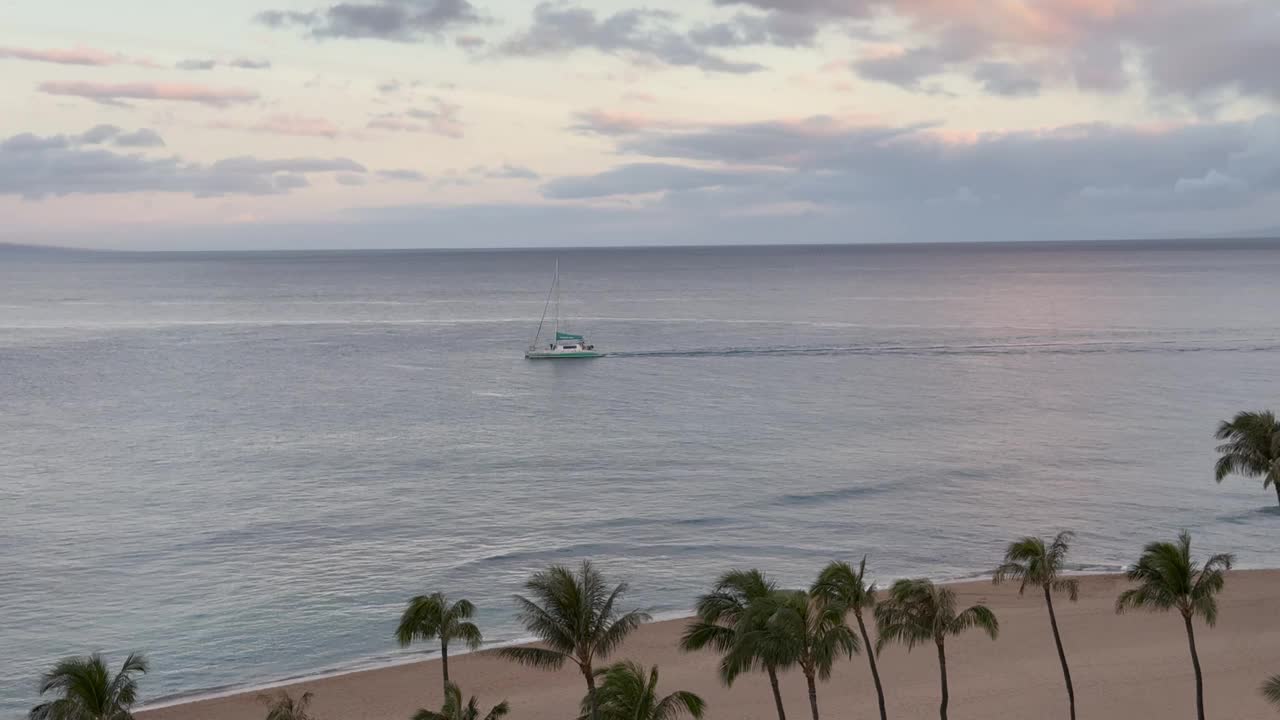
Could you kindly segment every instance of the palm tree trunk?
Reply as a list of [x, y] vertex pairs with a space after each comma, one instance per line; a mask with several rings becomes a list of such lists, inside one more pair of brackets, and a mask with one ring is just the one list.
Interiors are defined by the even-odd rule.
[[1069, 700], [1070, 720], [1076, 720], [1074, 691], [1068, 664], [1061, 639], [1052, 600], [1050, 588], [1046, 585], [1044, 591], [1053, 634], [1064, 677]]
[[786, 720], [785, 711], [780, 691], [779, 682], [776, 667], [770, 665], [766, 668], [775, 702], [779, 720]]
[[593, 669], [589, 666], [582, 666], [582, 671], [586, 680], [588, 691], [588, 700], [591, 720], [599, 720], [599, 712], [596, 688]]
[[1276, 492], [1277, 496], [1278, 502], [1280, 502], [1280, 481], [1275, 481], [1277, 482], [1273, 482], [1273, 486]]
[[944, 643], [941, 639], [937, 639], [937, 647], [940, 673], [941, 687], [940, 720], [947, 720], [947, 712], [949, 700], [949, 694], [945, 655]]
[[817, 702], [817, 697], [815, 677], [812, 672], [805, 672], [808, 688], [809, 700], [811, 708], [812, 720], [819, 720], [819, 712]]
[[873, 649], [868, 636], [860, 608], [854, 612], [863, 641], [863, 645], [866, 650], [872, 676], [877, 695], [881, 720], [887, 720], [886, 703]]
[[443, 682], [446, 693], [445, 697], [447, 698], [447, 688], [450, 681], [448, 667], [448, 646], [447, 641], [442, 638], [441, 641], [441, 655]]
[[1197, 714], [1198, 720], [1204, 720], [1205, 716], [1203, 700], [1203, 694], [1202, 673], [1195, 642], [1192, 620], [1191, 614], [1184, 614], [1184, 620], [1188, 638], [1195, 676]]

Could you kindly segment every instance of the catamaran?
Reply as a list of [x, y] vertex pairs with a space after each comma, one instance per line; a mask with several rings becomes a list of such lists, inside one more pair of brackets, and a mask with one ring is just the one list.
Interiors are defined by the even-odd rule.
[[[557, 259], [554, 278], [536, 334], [525, 355], [525, 359], [581, 359], [602, 357], [603, 353], [596, 351], [593, 345], [587, 343], [583, 335], [565, 332], [560, 329], [560, 290], [558, 264]], [[553, 298], [555, 307], [553, 323], [554, 329], [554, 339], [546, 345], [541, 343], [541, 334], [543, 330], [548, 310], [552, 306]]]

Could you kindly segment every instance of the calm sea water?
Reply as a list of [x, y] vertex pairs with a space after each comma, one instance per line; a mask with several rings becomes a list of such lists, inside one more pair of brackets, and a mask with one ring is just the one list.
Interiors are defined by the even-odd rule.
[[[93, 650], [147, 652], [156, 668], [143, 684], [148, 699], [395, 659], [392, 629], [408, 596], [438, 589], [476, 601], [485, 635], [495, 642], [521, 637], [508, 597], [534, 568], [590, 557], [633, 586], [632, 603], [659, 612], [684, 611], [715, 574], [730, 567], [761, 566], [790, 583], [805, 583], [827, 559], [869, 556], [877, 576], [965, 577], [992, 567], [1007, 539], [1023, 533], [1076, 529], [1078, 569], [1119, 569], [1146, 541], [1189, 528], [1204, 551], [1234, 550], [1245, 567], [1273, 565], [1280, 520], [1275, 495], [1253, 481], [1212, 482], [1214, 425], [1239, 409], [1280, 406], [1280, 244], [1180, 243], [561, 251], [0, 257], [0, 715], [18, 717], [34, 702], [37, 674], [58, 657]], [[609, 358], [585, 362], [533, 363], [522, 359], [559, 257], [568, 316]]]

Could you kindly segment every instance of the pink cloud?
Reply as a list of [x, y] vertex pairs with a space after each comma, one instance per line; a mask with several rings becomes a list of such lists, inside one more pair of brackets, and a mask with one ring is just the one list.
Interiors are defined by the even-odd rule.
[[576, 114], [573, 129], [581, 133], [605, 135], [617, 135], [631, 133], [649, 129], [669, 128], [679, 124], [669, 121], [631, 112], [616, 110], [592, 109]]
[[79, 97], [106, 103], [118, 103], [125, 100], [155, 100], [189, 102], [221, 107], [233, 104], [253, 102], [260, 97], [257, 93], [249, 90], [236, 88], [217, 88], [192, 84], [139, 83], [114, 84], [90, 82], [44, 82], [39, 87], [40, 91], [50, 94]]
[[130, 64], [148, 67], [158, 67], [153, 61], [141, 58], [135, 58], [90, 47], [79, 46], [74, 48], [58, 49], [41, 49], [10, 47], [0, 47], [0, 58], [52, 63], [68, 65], [95, 66], [106, 66], [118, 64]]

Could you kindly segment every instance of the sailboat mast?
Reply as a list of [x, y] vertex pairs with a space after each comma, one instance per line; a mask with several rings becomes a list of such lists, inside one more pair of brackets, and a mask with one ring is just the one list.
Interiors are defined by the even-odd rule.
[[560, 299], [561, 297], [559, 281], [558, 259], [557, 257], [555, 268], [555, 277], [553, 285], [555, 290], [555, 330], [558, 336], [559, 330], [560, 308]]
[[[545, 317], [552, 300], [553, 294], [555, 294], [558, 283], [558, 259], [557, 257], [555, 279], [552, 286], [549, 291], [548, 297], [544, 307], [534, 339], [530, 346], [531, 349], [537, 347], [541, 332], [545, 322]], [[558, 301], [557, 303], [557, 315], [558, 313]]]

